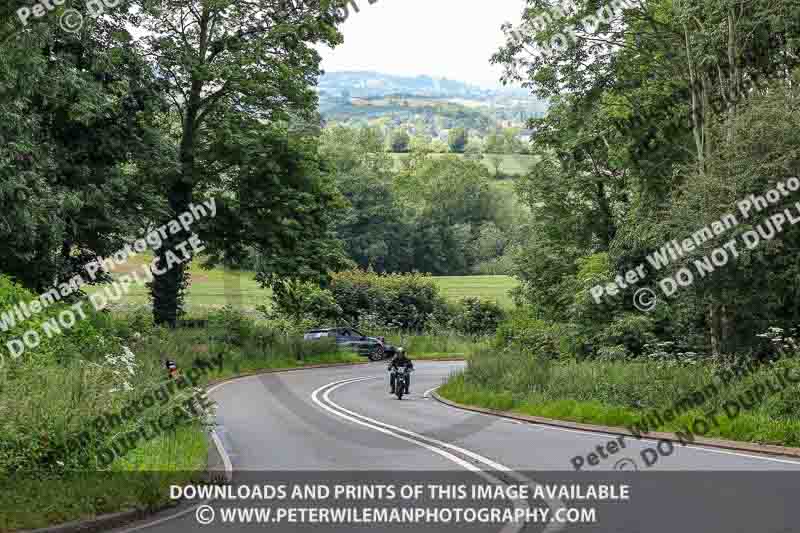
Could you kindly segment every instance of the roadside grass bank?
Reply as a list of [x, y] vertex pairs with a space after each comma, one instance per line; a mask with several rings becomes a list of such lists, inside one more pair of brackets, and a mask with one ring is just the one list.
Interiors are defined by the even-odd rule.
[[800, 362], [797, 358], [784, 359], [768, 365], [749, 375], [733, 380], [724, 388], [715, 377], [722, 370], [718, 365], [706, 364], [683, 366], [652, 362], [568, 361], [553, 361], [519, 353], [479, 349], [469, 355], [467, 369], [451, 378], [438, 392], [446, 399], [462, 404], [535, 416], [583, 423], [641, 429], [642, 419], [655, 411], [663, 413], [698, 391], [709, 391], [709, 385], [716, 384], [719, 394], [706, 393], [685, 410], [673, 410], [673, 419], [654, 423], [651, 415], [646, 431], [685, 432], [699, 419], [716, 409], [718, 424], [711, 425], [710, 430], [699, 436], [782, 446], [800, 446], [800, 386], [793, 384], [774, 394], [768, 394], [750, 409], [744, 409], [734, 418], [726, 417], [725, 402], [746, 396], [757, 383], [765, 381], [776, 370], [800, 375]]
[[419, 355], [411, 355], [409, 359], [416, 360], [424, 361], [426, 360], [433, 361], [445, 359], [464, 359], [467, 354], [458, 353], [432, 352], [434, 353], [427, 353]]
[[170, 484], [185, 484], [202, 478], [206, 467], [209, 448], [207, 433], [202, 426], [194, 424], [176, 428], [136, 447], [126, 456], [115, 461], [107, 470], [41, 473], [23, 472], [0, 482], [0, 532], [37, 529], [79, 520], [91, 519], [101, 515], [136, 509], [152, 511], [169, 505], [168, 490]]
[[[52, 346], [45, 345], [0, 369], [0, 532], [39, 528], [131, 509], [152, 510], [169, 504], [168, 484], [189, 482], [204, 477], [209, 453], [208, 434], [211, 417], [195, 416], [122, 449], [108, 465], [101, 460], [103, 452], [163, 416], [169, 417], [208, 382], [262, 370], [297, 368], [315, 364], [360, 362], [366, 359], [324, 343], [306, 343], [293, 331], [278, 324], [260, 324], [243, 314], [228, 308], [203, 315], [204, 327], [171, 329], [154, 327], [147, 308], [122, 314], [95, 313]], [[165, 361], [175, 361], [182, 376], [202, 359], [209, 369], [186, 390], [179, 390], [165, 401], [126, 419], [111, 431], [93, 425], [100, 418], [118, 414], [126, 405], [169, 382]]]
[[451, 332], [439, 332], [427, 334], [407, 334], [399, 333], [387, 335], [387, 342], [404, 348], [409, 358], [418, 360], [452, 357], [464, 357], [476, 348], [476, 343], [481, 343], [485, 341]]

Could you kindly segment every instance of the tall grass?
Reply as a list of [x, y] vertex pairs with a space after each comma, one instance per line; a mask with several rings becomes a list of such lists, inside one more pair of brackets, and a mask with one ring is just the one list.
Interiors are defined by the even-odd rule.
[[[706, 402], [700, 407], [688, 410], [673, 420], [650, 430], [679, 431], [713, 409], [722, 414], [724, 401], [739, 397], [772, 375], [772, 371], [790, 368], [800, 374], [800, 360], [792, 357], [764, 367], [751, 375], [733, 380], [726, 388], [713, 378], [718, 369], [710, 364], [688, 366], [666, 365], [652, 362], [567, 361], [549, 360], [519, 352], [499, 351], [483, 348], [471, 353], [467, 370], [453, 377], [439, 392], [453, 401], [501, 410], [510, 410], [542, 417], [613, 426], [631, 426], [652, 410], [662, 412], [695, 391], [707, 391], [710, 384], [717, 386], [718, 394], [705, 393]], [[706, 435], [738, 440], [795, 446], [800, 445], [800, 385], [795, 384], [768, 396], [754, 408], [729, 421], [723, 414], [718, 418], [720, 427], [714, 427]]]
[[387, 342], [397, 346], [402, 346], [411, 358], [442, 357], [464, 357], [474, 349], [476, 344], [484, 341], [450, 332], [443, 332], [426, 334], [398, 333], [387, 335]]
[[[222, 362], [195, 385], [258, 370], [296, 367], [315, 363], [360, 362], [364, 357], [336, 350], [335, 345], [324, 342], [304, 342], [298, 332], [279, 324], [260, 324], [231, 308], [204, 314], [205, 328], [174, 330], [154, 327], [147, 311], [137, 310], [119, 317], [104, 312], [90, 317], [93, 330], [102, 333], [92, 341], [104, 348], [44, 362], [34, 357], [0, 369], [0, 531], [40, 527], [134, 507], [154, 507], [168, 502], [168, 482], [181, 483], [203, 475], [208, 458], [207, 420], [196, 418], [149, 440], [141, 439], [135, 447], [106, 466], [100, 459], [102, 450], [119, 437], [132, 432], [173, 409], [193, 394], [192, 387], [175, 394], [168, 403], [153, 406], [110, 432], [94, 429], [92, 422], [102, 414], [114, 414], [146, 392], [158, 389], [168, 378], [164, 362], [172, 359], [184, 373], [200, 359]], [[120, 358], [120, 347], [128, 347], [136, 355], [132, 359]]]

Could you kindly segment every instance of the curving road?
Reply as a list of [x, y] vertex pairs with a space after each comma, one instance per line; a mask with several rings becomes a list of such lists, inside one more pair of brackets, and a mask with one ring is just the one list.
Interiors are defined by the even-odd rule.
[[[697, 447], [677, 447], [648, 469], [640, 455], [645, 448], [657, 449], [657, 442], [592, 433], [522, 423], [450, 408], [427, 394], [464, 365], [457, 362], [419, 362], [413, 379], [411, 395], [400, 401], [389, 395], [385, 364], [306, 370], [250, 377], [230, 382], [211, 391], [218, 404], [218, 434], [236, 474], [256, 484], [288, 474], [315, 480], [324, 473], [370, 482], [416, 478], [442, 482], [470, 477], [480, 483], [535, 486], [550, 483], [624, 482], [631, 485], [632, 499], [599, 505], [599, 520], [592, 524], [528, 524], [523, 531], [734, 532], [760, 533], [800, 531], [800, 511], [794, 503], [800, 487], [800, 463], [787, 459]], [[177, 518], [173, 510], [143, 524], [119, 530], [160, 532], [265, 528], [263, 524], [199, 525], [194, 505]], [[573, 457], [587, 455], [613, 441], [616, 452], [595, 466], [584, 464], [580, 473], [573, 470]], [[462, 526], [416, 528], [373, 525], [371, 530], [388, 531], [451, 531]], [[330, 526], [296, 527], [298, 531], [352, 531], [360, 528]], [[569, 502], [553, 498], [538, 503], [552, 512]], [[282, 526], [275, 531], [295, 531], [295, 526]], [[475, 530], [500, 532], [500, 526]], [[517, 508], [522, 502], [507, 500], [508, 505]], [[208, 504], [216, 509], [224, 504], [217, 501]]]

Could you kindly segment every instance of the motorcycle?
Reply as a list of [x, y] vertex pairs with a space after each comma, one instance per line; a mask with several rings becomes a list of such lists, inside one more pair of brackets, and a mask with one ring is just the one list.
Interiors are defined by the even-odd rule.
[[409, 381], [410, 373], [414, 370], [407, 367], [400, 369], [393, 369], [392, 372], [394, 375], [394, 392], [397, 396], [398, 400], [402, 400], [403, 394], [409, 394]]

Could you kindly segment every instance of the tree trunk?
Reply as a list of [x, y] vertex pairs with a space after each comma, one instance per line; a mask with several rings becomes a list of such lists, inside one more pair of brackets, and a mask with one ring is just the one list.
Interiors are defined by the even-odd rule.
[[727, 304], [722, 304], [720, 310], [720, 329], [722, 340], [722, 344], [721, 348], [724, 353], [734, 353], [736, 349], [736, 345], [733, 330], [733, 323], [730, 308]]
[[[201, 73], [192, 71], [190, 90], [186, 100], [182, 135], [180, 149], [180, 174], [173, 182], [168, 193], [169, 206], [173, 218], [189, 210], [196, 181], [195, 176], [195, 148], [201, 108], [203, 104], [202, 94], [204, 85]], [[190, 261], [185, 261], [169, 269], [166, 273], [154, 277], [152, 288], [154, 320], [158, 324], [165, 324], [175, 328], [178, 319], [183, 313], [184, 297], [189, 281], [188, 269]], [[159, 268], [163, 271], [167, 265], [166, 258], [168, 254], [173, 254], [178, 258], [183, 259], [183, 253], [176, 249], [176, 245], [186, 242], [192, 233], [182, 229], [169, 237], [157, 253]], [[199, 23], [199, 48], [197, 60], [201, 66], [205, 63], [210, 36], [209, 26], [210, 14], [209, 7], [205, 5]]]
[[[188, 262], [174, 265], [167, 269], [168, 262], [167, 255], [172, 254], [179, 259], [183, 259], [183, 253], [177, 249], [177, 245], [183, 243], [190, 237], [190, 233], [182, 230], [168, 237], [156, 252], [157, 264], [160, 271], [167, 270], [159, 275], [154, 274], [151, 290], [153, 299], [153, 311], [155, 324], [166, 325], [173, 328], [177, 326], [177, 321], [183, 313], [185, 292], [189, 282]], [[188, 210], [191, 202], [192, 186], [179, 180], [172, 187], [168, 194], [170, 209], [174, 217]]]
[[[194, 184], [196, 122], [200, 107], [202, 82], [193, 82], [189, 100], [187, 104], [180, 150], [180, 175], [176, 177], [168, 192], [168, 200], [172, 219], [189, 210]], [[173, 266], [160, 275], [155, 275], [151, 286], [154, 320], [156, 324], [176, 327], [178, 318], [183, 314], [185, 292], [189, 282], [188, 261]], [[168, 264], [167, 257], [169, 253], [180, 259], [184, 254], [175, 247], [189, 239], [191, 233], [182, 228], [179, 232], [169, 235], [156, 253], [158, 269], [164, 271]]]
[[724, 294], [715, 294], [711, 296], [712, 300], [707, 306], [706, 319], [708, 330], [709, 339], [712, 355], [716, 357], [722, 354], [733, 353], [736, 349], [735, 337], [733, 328], [734, 322], [733, 314], [730, 306], [724, 302]]

